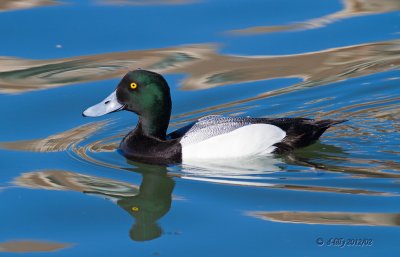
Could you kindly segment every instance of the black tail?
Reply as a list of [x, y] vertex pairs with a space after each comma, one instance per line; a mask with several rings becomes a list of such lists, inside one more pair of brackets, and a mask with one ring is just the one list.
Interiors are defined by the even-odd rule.
[[315, 132], [314, 137], [315, 137], [314, 142], [330, 127], [333, 125], [339, 124], [345, 122], [349, 120], [336, 120], [326, 119], [328, 120], [323, 120], [317, 121], [316, 120], [315, 125], [317, 129]]
[[349, 120], [336, 120], [326, 119], [328, 120], [324, 120], [316, 121], [315, 124], [321, 127], [324, 127], [329, 128], [330, 126], [342, 123], [347, 121]]
[[286, 129], [286, 136], [282, 142], [275, 144], [277, 148], [274, 152], [279, 154], [288, 152], [298, 148], [305, 147], [312, 144], [316, 142], [319, 138], [327, 129], [333, 125], [339, 124], [348, 121], [346, 120], [322, 120], [318, 121], [307, 119], [299, 120]]

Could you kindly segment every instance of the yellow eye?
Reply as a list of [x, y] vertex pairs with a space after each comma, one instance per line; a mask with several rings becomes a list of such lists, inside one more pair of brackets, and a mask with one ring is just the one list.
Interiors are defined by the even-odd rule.
[[133, 207], [131, 208], [133, 212], [135, 212], [139, 211], [139, 208], [137, 207]]
[[136, 89], [137, 88], [137, 84], [135, 83], [131, 83], [130, 86], [131, 89]]

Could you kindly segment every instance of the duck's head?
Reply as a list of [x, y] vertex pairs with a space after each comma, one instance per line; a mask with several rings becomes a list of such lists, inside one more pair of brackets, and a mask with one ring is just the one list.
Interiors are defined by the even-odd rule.
[[90, 117], [96, 117], [104, 115], [108, 113], [124, 110], [132, 111], [140, 116], [145, 115], [154, 114], [155, 112], [170, 113], [171, 106], [170, 91], [167, 83], [161, 75], [147, 70], [135, 70], [127, 73], [119, 83], [115, 91], [98, 104], [90, 107], [83, 112], [83, 116]]

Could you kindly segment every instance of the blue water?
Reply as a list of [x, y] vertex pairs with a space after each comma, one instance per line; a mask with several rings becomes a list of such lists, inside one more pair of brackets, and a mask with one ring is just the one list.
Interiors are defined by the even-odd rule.
[[[0, 187], [0, 256], [106, 256], [398, 256], [400, 228], [400, 104], [400, 5], [397, 0], [293, 1], [241, 1], [137, 0], [49, 1], [5, 1], [0, 4], [0, 160], [1, 164]], [[316, 144], [288, 155], [224, 163], [201, 163], [164, 166], [148, 165], [127, 160], [116, 151], [119, 141], [136, 125], [137, 117], [131, 113], [120, 112], [93, 119], [83, 118], [81, 112], [110, 94], [124, 73], [137, 68], [149, 69], [163, 74], [171, 87], [173, 109], [170, 131], [208, 114], [263, 117], [297, 117], [345, 119], [349, 121], [328, 130]]]

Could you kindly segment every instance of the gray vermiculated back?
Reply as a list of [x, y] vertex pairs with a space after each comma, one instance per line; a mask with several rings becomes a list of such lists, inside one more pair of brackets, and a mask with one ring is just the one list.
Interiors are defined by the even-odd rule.
[[218, 115], [209, 115], [211, 116], [206, 116], [198, 120], [189, 130], [183, 137], [181, 141], [182, 144], [188, 144], [186, 145], [197, 143], [216, 136], [228, 133], [241, 127], [252, 124], [251, 119], [243, 117], [226, 117]]

